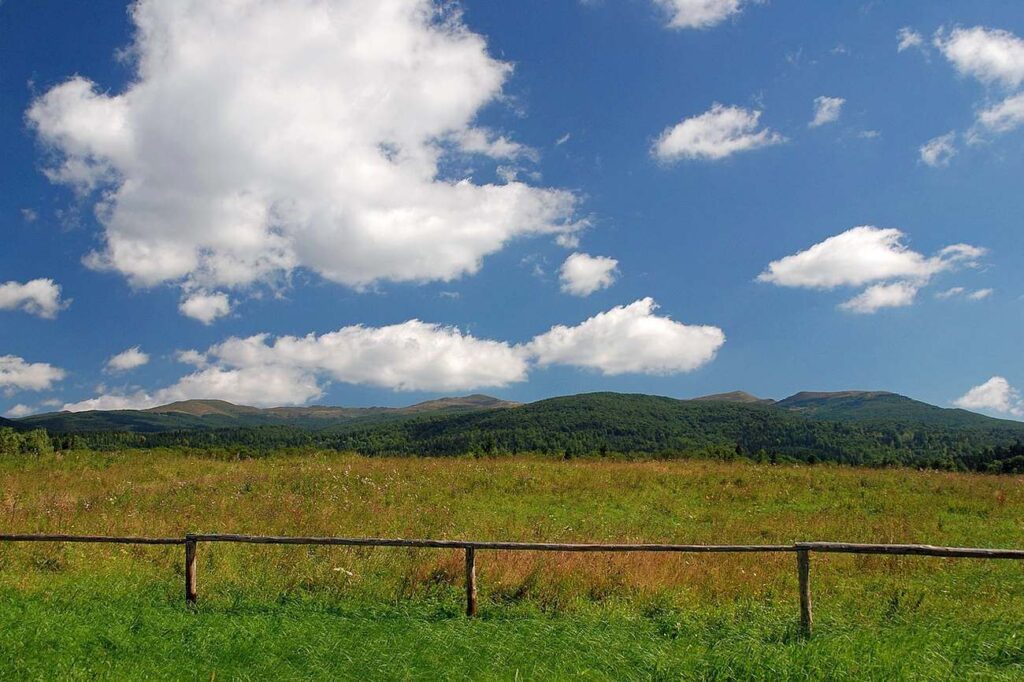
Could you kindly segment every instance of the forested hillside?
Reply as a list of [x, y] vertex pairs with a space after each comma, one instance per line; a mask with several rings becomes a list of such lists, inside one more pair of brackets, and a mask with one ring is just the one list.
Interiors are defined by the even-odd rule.
[[[598, 393], [549, 399], [511, 408], [403, 418], [378, 423], [348, 422], [316, 430], [279, 426], [151, 433], [85, 433], [74, 436], [94, 447], [153, 446], [209, 447], [253, 451], [285, 446], [305, 446], [355, 451], [365, 454], [441, 455], [542, 453], [566, 457], [615, 454], [674, 457], [695, 456], [722, 458], [744, 457], [760, 461], [834, 462], [857, 465], [902, 465], [967, 470], [1024, 471], [1024, 423], [994, 419], [958, 410], [946, 410], [883, 393], [883, 402], [897, 407], [888, 418], [883, 410], [869, 410], [870, 419], [824, 419], [819, 415], [758, 402], [718, 400], [679, 400], [657, 396]], [[930, 409], [927, 420], [913, 418], [922, 405]], [[948, 424], [937, 418], [940, 413], [951, 415]]]
[[170, 431], [198, 430], [267, 426], [291, 426], [306, 429], [317, 429], [341, 423], [358, 422], [366, 423], [426, 414], [448, 414], [512, 406], [517, 404], [484, 395], [471, 395], [427, 401], [404, 407], [342, 407], [324, 406], [259, 408], [234, 404], [220, 400], [189, 400], [141, 410], [95, 410], [76, 412], [62, 411], [31, 416], [13, 423], [23, 428], [44, 428], [53, 433], [75, 433], [108, 431], [150, 433]]

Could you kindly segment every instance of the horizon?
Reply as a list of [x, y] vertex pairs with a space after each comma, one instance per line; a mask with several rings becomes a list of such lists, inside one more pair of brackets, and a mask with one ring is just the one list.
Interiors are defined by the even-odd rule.
[[1024, 419], [1012, 416], [994, 417], [981, 411], [955, 406], [934, 405], [900, 393], [879, 389], [860, 390], [851, 389], [838, 391], [824, 391], [802, 390], [780, 398], [755, 395], [743, 390], [734, 390], [686, 397], [643, 393], [627, 393], [612, 391], [591, 391], [547, 396], [528, 401], [517, 401], [486, 393], [473, 393], [462, 395], [444, 395], [431, 399], [398, 405], [350, 405], [315, 403], [304, 405], [278, 405], [259, 407], [213, 398], [191, 398], [145, 408], [121, 408], [90, 410], [56, 410], [18, 417], [7, 417], [16, 421], [26, 420], [36, 417], [56, 414], [95, 411], [99, 412], [118, 411], [155, 411], [181, 403], [223, 403], [231, 406], [265, 410], [286, 409], [403, 409], [446, 400], [457, 400], [471, 398], [483, 398], [513, 405], [526, 405], [547, 400], [583, 396], [591, 394], [638, 395], [646, 397], [665, 398], [682, 401], [700, 401], [723, 396], [740, 395], [777, 405], [793, 398], [804, 395], [827, 397], [847, 394], [858, 395], [891, 395], [941, 409], [956, 410], [987, 417], [1024, 423]]
[[429, 0], [389, 0], [364, 11], [356, 3], [322, 0], [303, 6], [193, 3], [180, 13], [164, 0], [83, 4], [0, 1], [2, 192], [0, 214], [7, 247], [0, 252], [0, 412], [10, 419], [69, 409], [141, 409], [187, 399], [218, 399], [245, 406], [406, 406], [442, 397], [480, 393], [522, 403], [595, 391], [696, 398], [740, 389], [756, 396], [790, 396], [814, 384], [832, 393], [865, 384], [941, 407], [1024, 421], [1019, 341], [1024, 335], [1023, 249], [1024, 18], [1014, 2], [898, 6], [712, 1], [700, 12], [677, 0], [493, 3], [468, 0], [443, 8]]

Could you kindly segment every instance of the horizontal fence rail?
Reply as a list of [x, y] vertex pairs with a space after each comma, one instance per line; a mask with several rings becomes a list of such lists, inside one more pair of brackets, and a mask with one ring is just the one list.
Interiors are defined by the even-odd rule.
[[0, 534], [0, 541], [7, 542], [66, 542], [89, 543], [123, 544], [162, 545], [181, 545], [185, 543], [185, 538], [164, 538], [107, 536], [74, 535], [52, 534]]
[[185, 537], [204, 542], [230, 542], [239, 543], [361, 546], [437, 548], [538, 551], [577, 552], [663, 552], [708, 553], [773, 552], [792, 552], [797, 550], [794, 545], [695, 545], [671, 544], [534, 543], [522, 542], [367, 538], [271, 536], [260, 536], [221, 534], [196, 534]]
[[197, 547], [200, 542], [287, 545], [314, 545], [364, 547], [392, 547], [458, 549], [465, 551], [466, 614], [471, 617], [477, 613], [476, 550], [575, 552], [610, 552], [625, 553], [648, 552], [681, 553], [796, 553], [800, 607], [800, 629], [810, 636], [813, 619], [810, 586], [810, 556], [812, 552], [825, 553], [1024, 560], [1024, 549], [947, 547], [919, 544], [880, 544], [821, 542], [799, 542], [789, 545], [714, 545], [627, 543], [612, 544], [590, 543], [562, 543], [334, 537], [266, 536], [231, 534], [188, 534], [181, 538], [50, 534], [0, 534], [0, 542], [57, 542], [150, 545], [185, 545], [185, 596], [187, 605], [194, 606], [198, 596], [196, 575]]
[[1024, 550], [976, 548], [947, 547], [928, 545], [904, 544], [871, 544], [816, 542], [802, 542], [794, 546], [798, 551], [802, 549], [824, 553], [835, 553], [924, 556], [954, 558], [1015, 559], [1020, 560], [1024, 559]]

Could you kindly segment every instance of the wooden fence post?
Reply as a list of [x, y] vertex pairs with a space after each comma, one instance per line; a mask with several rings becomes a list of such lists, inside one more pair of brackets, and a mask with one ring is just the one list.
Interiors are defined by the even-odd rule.
[[196, 541], [192, 536], [186, 535], [185, 542], [185, 597], [187, 606], [195, 606], [197, 598], [196, 571]]
[[465, 561], [466, 601], [466, 613], [467, 617], [475, 617], [477, 608], [477, 590], [475, 568], [475, 548], [471, 546], [466, 547]]
[[809, 575], [810, 566], [808, 549], [798, 548], [796, 553], [798, 570], [800, 601], [800, 626], [802, 633], [806, 636], [810, 636], [813, 622]]

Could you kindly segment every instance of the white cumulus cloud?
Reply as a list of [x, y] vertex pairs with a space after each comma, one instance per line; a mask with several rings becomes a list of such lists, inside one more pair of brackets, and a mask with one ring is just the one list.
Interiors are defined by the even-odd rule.
[[935, 297], [944, 300], [954, 298], [966, 299], [972, 301], [980, 301], [988, 298], [994, 293], [994, 289], [990, 288], [985, 288], [972, 291], [968, 291], [964, 286], [955, 286], [936, 294]]
[[4, 415], [5, 417], [17, 419], [31, 415], [37, 412], [37, 409], [25, 404], [16, 404], [7, 411]]
[[77, 75], [36, 98], [26, 116], [56, 160], [47, 170], [48, 177], [82, 192], [99, 190], [96, 211], [103, 228], [103, 247], [85, 260], [90, 266], [115, 270], [139, 287], [178, 282], [189, 292], [273, 281], [300, 267], [331, 280], [360, 289], [378, 281], [445, 281], [478, 271], [484, 258], [521, 236], [570, 233], [579, 228], [574, 193], [515, 181], [483, 185], [464, 177], [447, 177], [443, 169], [449, 157], [531, 158], [530, 150], [476, 123], [478, 111], [499, 99], [512, 65], [490, 57], [485, 39], [467, 28], [454, 6], [429, 0], [232, 0], [138, 0], [130, 7], [135, 38], [128, 51], [135, 72], [127, 88], [116, 93]]
[[189, 350], [178, 355], [181, 361], [196, 365], [198, 370], [179, 379], [175, 384], [153, 392], [141, 392], [130, 395], [106, 395], [64, 406], [67, 410], [140, 408], [186, 399], [215, 398], [240, 403], [263, 406], [303, 404], [322, 395], [326, 384], [332, 381], [388, 388], [401, 391], [459, 391], [479, 387], [499, 387], [526, 379], [529, 361], [522, 351], [504, 342], [476, 338], [455, 328], [411, 320], [404, 323], [376, 328], [355, 325], [320, 335], [270, 337], [266, 333], [243, 338], [232, 337], [209, 348], [204, 354]]
[[711, 326], [688, 325], [654, 314], [657, 307], [652, 298], [644, 299], [600, 313], [575, 326], [557, 325], [547, 332], [534, 338], [528, 348], [540, 366], [558, 364], [597, 370], [607, 376], [629, 373], [664, 374], [692, 371], [711, 361], [726, 339], [721, 329]]
[[841, 309], [860, 314], [871, 314], [883, 308], [908, 306], [912, 304], [920, 287], [915, 283], [899, 281], [891, 283], [871, 285], [860, 294], [840, 305]]
[[195, 366], [201, 368], [208, 365], [208, 360], [206, 355], [194, 349], [189, 349], [185, 350], [176, 351], [175, 358], [178, 362]]
[[106, 364], [106, 370], [109, 372], [123, 372], [131, 370], [147, 364], [150, 360], [149, 355], [141, 350], [139, 346], [134, 346], [109, 358]]
[[1008, 132], [1024, 124], [1024, 92], [1007, 98], [1001, 102], [979, 112], [977, 116], [977, 125], [989, 132], [1000, 133]]
[[913, 302], [919, 289], [927, 285], [934, 275], [961, 267], [973, 266], [987, 252], [982, 248], [966, 244], [956, 244], [945, 247], [930, 257], [910, 249], [904, 242], [905, 234], [899, 229], [859, 226], [829, 238], [804, 250], [769, 263], [768, 267], [758, 276], [758, 280], [781, 286], [830, 290], [842, 286], [858, 287], [871, 284], [862, 293], [841, 305], [843, 309], [868, 314], [882, 308], [909, 305]]
[[935, 297], [939, 299], [947, 299], [961, 296], [965, 294], [965, 288], [961, 286], [955, 286], [935, 294]]
[[898, 42], [897, 51], [902, 52], [911, 48], [922, 48], [924, 44], [924, 38], [919, 32], [909, 27], [902, 27], [898, 33]]
[[561, 288], [563, 292], [582, 297], [587, 296], [601, 289], [611, 286], [616, 278], [618, 261], [612, 258], [575, 252], [566, 259], [560, 269], [560, 276]]
[[[958, 27], [950, 31], [942, 29], [936, 32], [933, 43], [961, 75], [972, 77], [987, 85], [1000, 87], [1007, 95], [1002, 101], [978, 108], [975, 124], [964, 133], [964, 138], [970, 145], [985, 141], [986, 134], [999, 134], [1008, 132], [1024, 124], [1024, 92], [1019, 91], [1024, 81], [1024, 40], [1007, 30], [976, 26], [969, 28]], [[925, 159], [925, 147], [922, 147], [922, 159]]]
[[280, 337], [270, 343], [265, 335], [230, 339], [210, 349], [207, 354], [223, 366], [240, 369], [279, 365], [311, 372], [322, 372], [341, 382], [375, 386], [405, 391], [423, 390], [454, 391], [483, 386], [503, 386], [526, 379], [527, 362], [521, 353], [505, 342], [476, 338], [457, 329], [410, 319], [404, 323], [376, 328], [352, 325], [320, 336]]
[[209, 325], [218, 318], [228, 315], [231, 311], [231, 303], [229, 298], [225, 293], [198, 291], [187, 295], [179, 305], [179, 311], [184, 315], [200, 321], [204, 324]]
[[700, 29], [712, 27], [735, 15], [739, 14], [741, 10], [741, 0], [655, 0], [655, 2], [667, 12], [669, 19], [669, 27], [680, 29]]
[[955, 406], [970, 410], [987, 410], [1019, 417], [1024, 416], [1024, 403], [1019, 392], [1004, 377], [994, 376], [987, 381], [972, 388], [959, 398], [954, 401]]
[[968, 294], [968, 299], [976, 301], [983, 300], [990, 297], [995, 291], [991, 288], [985, 288], [974, 291]]
[[876, 281], [897, 278], [927, 279], [939, 272], [953, 268], [957, 264], [974, 262], [986, 252], [982, 249], [964, 244], [948, 246], [931, 258], [912, 250], [903, 243], [906, 234], [897, 229], [868, 226], [858, 226], [829, 238], [805, 250], [772, 262], [757, 279], [782, 286], [830, 289], [843, 285], [857, 286]]
[[18, 356], [10, 355], [1, 355], [0, 360], [0, 388], [9, 394], [19, 390], [41, 391], [49, 389], [54, 383], [64, 378], [66, 374], [64, 370], [46, 363], [31, 363]]
[[760, 127], [761, 111], [752, 110], [715, 103], [709, 111], [687, 119], [665, 130], [653, 146], [652, 153], [659, 160], [669, 162], [684, 159], [718, 160], [739, 152], [784, 143], [785, 137], [769, 129]]
[[667, 374], [691, 371], [711, 361], [726, 339], [718, 327], [687, 325], [655, 314], [656, 304], [647, 298], [597, 314], [574, 327], [558, 325], [525, 344], [478, 338], [451, 327], [414, 320], [382, 327], [350, 326], [321, 335], [232, 337], [201, 352], [193, 350], [178, 352], [178, 359], [197, 368], [171, 385], [154, 391], [139, 391], [129, 394], [105, 394], [63, 406], [65, 410], [138, 409], [185, 399], [214, 398], [239, 403], [264, 406], [303, 404], [322, 396], [330, 382], [366, 385], [401, 391], [461, 391], [485, 387], [500, 387], [525, 380], [532, 367], [556, 364], [597, 370], [608, 376], [628, 373]]
[[927, 165], [933, 167], [947, 166], [952, 158], [957, 152], [955, 144], [956, 134], [955, 130], [948, 133], [933, 138], [919, 148], [919, 153], [921, 161]]
[[1019, 87], [1024, 80], [1024, 40], [1005, 30], [977, 26], [969, 28], [956, 28], [949, 32], [941, 30], [935, 34], [934, 44], [961, 75], [973, 77], [985, 83], [996, 83], [1008, 88]]
[[12, 281], [0, 284], [0, 310], [14, 310], [19, 309], [42, 318], [51, 319], [55, 318], [58, 312], [67, 307], [71, 301], [61, 300], [61, 287], [51, 279], [45, 278], [39, 278], [23, 283]]
[[814, 99], [814, 116], [812, 120], [809, 124], [810, 127], [817, 127], [829, 123], [837, 121], [841, 114], [842, 108], [845, 102], [845, 98], [837, 97], [820, 96]]

